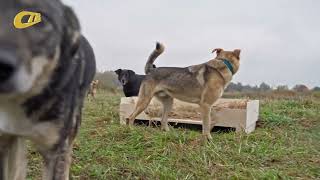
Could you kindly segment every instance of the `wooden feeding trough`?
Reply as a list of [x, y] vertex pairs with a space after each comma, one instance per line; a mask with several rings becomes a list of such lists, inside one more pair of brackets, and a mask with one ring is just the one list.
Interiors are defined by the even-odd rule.
[[[249, 133], [255, 130], [256, 124], [257, 119], [258, 121], [259, 109], [259, 100], [229, 99], [219, 99], [212, 107], [211, 119], [213, 119], [217, 122], [214, 126], [228, 127], [235, 128], [237, 132], [242, 131]], [[173, 108], [169, 115], [168, 122], [187, 124], [191, 124], [202, 125], [202, 122], [198, 105], [184, 102], [175, 99], [174, 101]], [[147, 109], [139, 115], [136, 119], [148, 121], [150, 122], [155, 121], [161, 121], [162, 110], [162, 106], [160, 102], [154, 97]], [[120, 112], [120, 124], [126, 124], [126, 120], [133, 111], [138, 97], [121, 97]]]

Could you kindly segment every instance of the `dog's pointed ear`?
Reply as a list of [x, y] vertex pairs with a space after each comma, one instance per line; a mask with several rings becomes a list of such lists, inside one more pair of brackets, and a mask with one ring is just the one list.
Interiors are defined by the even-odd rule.
[[135, 75], [135, 72], [132, 70], [128, 70], [129, 74], [131, 75]]
[[217, 49], [213, 49], [212, 52], [212, 53], [216, 52], [217, 55], [224, 50], [220, 48], [215, 48]]
[[235, 49], [233, 52], [234, 55], [239, 59], [240, 59], [240, 55], [241, 51], [240, 49]]
[[122, 71], [122, 69], [116, 69], [118, 70], [114, 71], [117, 75], [121, 75], [120, 74]]

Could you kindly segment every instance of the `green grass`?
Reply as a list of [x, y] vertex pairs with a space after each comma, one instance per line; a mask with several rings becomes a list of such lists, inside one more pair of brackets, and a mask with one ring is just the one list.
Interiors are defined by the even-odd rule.
[[[202, 143], [200, 131], [185, 129], [173, 129], [169, 132], [164, 132], [157, 128], [142, 126], [136, 126], [130, 129], [128, 127], [119, 125], [118, 108], [121, 97], [99, 92], [97, 101], [86, 102], [82, 126], [74, 147], [73, 163], [71, 172], [74, 179], [316, 179], [320, 177], [320, 101], [309, 99], [281, 100], [264, 100], [261, 105], [259, 125], [254, 133], [248, 134], [231, 132], [227, 133], [218, 132], [212, 133], [214, 139], [208, 143]], [[31, 157], [29, 178], [38, 177], [40, 172], [38, 163], [40, 159], [38, 155], [31, 149], [29, 155]]]

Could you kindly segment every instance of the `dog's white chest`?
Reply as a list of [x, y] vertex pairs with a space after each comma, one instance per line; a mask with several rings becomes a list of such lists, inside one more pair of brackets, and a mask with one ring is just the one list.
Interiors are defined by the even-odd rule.
[[9, 104], [11, 103], [6, 104], [0, 103], [0, 135], [5, 134], [13, 136], [18, 136], [26, 138], [31, 140], [37, 143], [42, 145], [42, 147], [50, 147], [58, 141], [59, 137], [59, 124], [54, 124], [50, 122], [35, 122], [30, 118], [27, 117], [24, 111], [23, 107], [15, 104]]
[[21, 106], [12, 104], [10, 103], [4, 103], [6, 104], [1, 103], [0, 106], [0, 133], [2, 134], [6, 134], [22, 136], [26, 136], [31, 133], [29, 132], [32, 126], [31, 120], [27, 118]]

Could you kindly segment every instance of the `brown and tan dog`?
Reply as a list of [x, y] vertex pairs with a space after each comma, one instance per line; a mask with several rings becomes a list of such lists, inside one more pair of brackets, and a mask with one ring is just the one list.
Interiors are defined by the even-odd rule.
[[89, 100], [89, 96], [91, 96], [94, 100], [96, 96], [96, 95], [99, 82], [99, 80], [93, 80], [90, 85], [90, 86], [87, 96]]
[[204, 63], [183, 68], [173, 67], [165, 67], [153, 68], [152, 65], [157, 57], [164, 51], [164, 46], [158, 42], [156, 48], [150, 56], [145, 67], [146, 77], [142, 83], [140, 88], [139, 97], [134, 112], [129, 116], [128, 121], [129, 125], [133, 125], [136, 116], [138, 116], [146, 108], [154, 95], [163, 105], [163, 113], [161, 123], [161, 129], [168, 131], [169, 129], [167, 121], [168, 115], [172, 108], [174, 98], [187, 102], [199, 104], [202, 118], [203, 120], [203, 134], [205, 138], [210, 139], [212, 138], [210, 134], [212, 125], [211, 124], [210, 113], [211, 107], [216, 100], [221, 97], [226, 87], [230, 82], [234, 74], [238, 71], [240, 64], [240, 50], [238, 49], [231, 51], [225, 51], [222, 49], [215, 49], [211, 52], [216, 52], [217, 54], [216, 58]]

